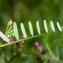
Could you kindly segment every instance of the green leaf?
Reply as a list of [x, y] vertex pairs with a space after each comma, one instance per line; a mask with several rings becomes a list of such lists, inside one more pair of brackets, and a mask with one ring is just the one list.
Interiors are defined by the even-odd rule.
[[33, 37], [34, 32], [33, 34], [33, 29], [31, 21], [28, 22], [30, 33]]
[[0, 30], [0, 36], [4, 41], [9, 42], [9, 40]]
[[12, 23], [14, 23], [10, 20], [8, 23], [6, 30], [6, 32], [10, 31], [12, 28]]
[[27, 38], [27, 34], [23, 23], [20, 24], [20, 25], [22, 33], [25, 38]]
[[9, 20], [8, 25], [12, 25], [12, 20], [10, 18], [10, 22]]
[[19, 40], [19, 36], [17, 26], [16, 22], [13, 23], [13, 28], [14, 34], [17, 40]]
[[[13, 22], [10, 20], [7, 25], [7, 26], [6, 30], [5, 35], [9, 37], [10, 36], [12, 35], [12, 36], [14, 35], [10, 34], [13, 33], [13, 26], [12, 27]], [[11, 32], [11, 31], [12, 31], [12, 32]]]

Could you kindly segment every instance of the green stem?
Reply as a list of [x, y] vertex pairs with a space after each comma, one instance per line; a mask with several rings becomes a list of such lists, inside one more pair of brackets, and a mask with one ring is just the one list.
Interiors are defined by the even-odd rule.
[[45, 34], [40, 34], [42, 35], [38, 35], [31, 37], [25, 39], [21, 39], [17, 41], [12, 42], [2, 45], [0, 45], [0, 48], [3, 47], [14, 44], [18, 42], [26, 41], [27, 40], [37, 37], [44, 35]]

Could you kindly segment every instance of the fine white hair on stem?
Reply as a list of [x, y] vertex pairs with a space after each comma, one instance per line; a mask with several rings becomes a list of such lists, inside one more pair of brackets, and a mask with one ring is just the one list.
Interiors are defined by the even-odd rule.
[[30, 33], [33, 37], [33, 29], [31, 21], [28, 22]]
[[48, 29], [46, 20], [44, 20], [44, 27], [46, 32], [48, 33]]
[[50, 25], [52, 29], [53, 32], [55, 32], [55, 29], [53, 21], [50, 21]]
[[61, 31], [62, 33], [62, 29], [59, 23], [60, 22], [57, 22], [57, 26], [60, 32]]
[[37, 21], [36, 24], [38, 34], [40, 34], [40, 28], [39, 21]]
[[27, 36], [25, 28], [23, 23], [20, 23], [21, 30], [24, 37], [27, 38]]

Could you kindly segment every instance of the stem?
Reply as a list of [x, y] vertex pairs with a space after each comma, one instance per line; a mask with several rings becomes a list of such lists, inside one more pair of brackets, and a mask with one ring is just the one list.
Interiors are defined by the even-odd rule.
[[12, 42], [2, 45], [0, 45], [0, 48], [10, 45], [20, 42], [24, 41], [37, 37], [44, 35], [45, 34], [40, 34], [42, 35], [38, 35], [31, 37], [25, 39], [21, 39], [17, 41]]

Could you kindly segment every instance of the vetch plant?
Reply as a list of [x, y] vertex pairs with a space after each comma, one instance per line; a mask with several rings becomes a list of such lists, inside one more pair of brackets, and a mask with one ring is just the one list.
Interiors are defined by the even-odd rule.
[[[16, 46], [18, 49], [22, 47], [19, 46], [24, 46], [23, 42], [24, 43], [26, 42], [24, 41], [31, 39], [42, 36], [43, 34], [42, 35], [41, 30], [40, 27], [41, 29], [40, 22], [37, 20], [35, 24], [36, 24], [36, 29], [38, 33], [39, 34], [35, 36], [34, 34], [33, 25], [31, 21], [30, 21], [26, 24], [28, 24], [29, 31], [31, 36], [29, 38], [26, 32], [26, 30], [24, 24], [25, 23], [20, 23], [20, 27], [22, 34], [21, 38], [19, 35], [18, 28], [16, 22], [12, 22], [12, 20], [10, 20], [7, 26], [7, 28], [5, 34], [3, 34], [0, 30], [0, 36], [4, 41], [6, 44], [2, 43], [2, 45], [0, 45], [0, 48], [6, 47], [6, 46], [14, 44], [12, 45]], [[34, 44], [37, 49], [38, 49], [41, 54], [44, 54], [45, 58], [45, 62], [47, 58], [49, 61], [49, 59], [53, 60], [55, 60], [62, 63], [63, 61], [54, 54], [51, 49], [48, 43], [46, 42], [45, 41], [46, 51], [44, 48], [40, 43], [36, 41]], [[43, 23], [44, 29], [46, 33], [49, 33], [49, 30], [48, 25], [46, 20], [44, 20]], [[51, 28], [53, 32], [56, 32], [56, 29], [54, 25], [53, 21], [49, 21], [51, 22], [49, 23]], [[60, 22], [56, 22], [56, 25], [59, 31], [62, 32], [62, 28], [59, 23]], [[58, 53], [58, 52], [57, 51], [57, 53]], [[46, 54], [45, 55], [45, 53], [46, 53]], [[39, 54], [39, 56], [40, 56], [40, 55]], [[41, 58], [42, 58], [42, 57], [41, 56]], [[51, 59], [51, 58], [52, 58], [53, 59]]]
[[[19, 33], [18, 33], [18, 28], [17, 28], [17, 25], [16, 22], [13, 22], [10, 20], [10, 22], [8, 24], [5, 35], [0, 31], [0, 36], [2, 39], [5, 40], [6, 42], [9, 42], [8, 38], [7, 37], [9, 37], [9, 36], [15, 36], [16, 40], [19, 40]], [[27, 34], [23, 23], [20, 23], [21, 30], [24, 37], [27, 38]], [[28, 25], [29, 25], [29, 30], [30, 30], [30, 33], [32, 36], [34, 35], [34, 31], [33, 30], [32, 24], [31, 21], [28, 22]], [[40, 25], [39, 25], [39, 21], [36, 22], [36, 28], [39, 35], [40, 35], [41, 31], [40, 31]], [[47, 33], [48, 33], [48, 26], [47, 26], [47, 23], [46, 20], [43, 21], [43, 24], [44, 24], [44, 28]], [[50, 25], [53, 32], [55, 32], [55, 27], [54, 27], [54, 24], [53, 21], [50, 21]], [[57, 24], [58, 30], [62, 32], [62, 27], [60, 26], [59, 22], [56, 23]], [[6, 36], [8, 36], [6, 37]], [[5, 35], [6, 35], [6, 36]], [[6, 40], [5, 39], [6, 39]]]

